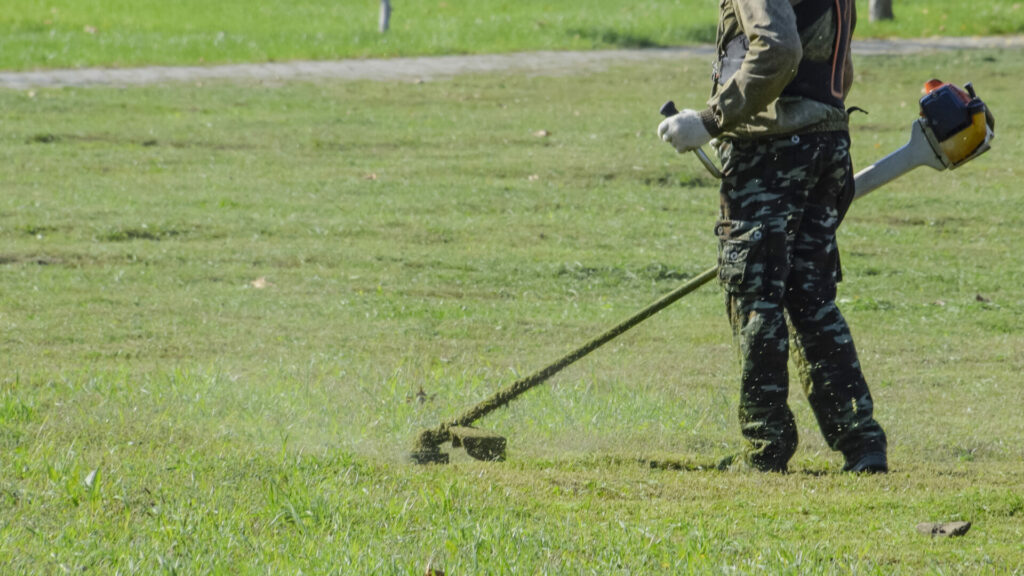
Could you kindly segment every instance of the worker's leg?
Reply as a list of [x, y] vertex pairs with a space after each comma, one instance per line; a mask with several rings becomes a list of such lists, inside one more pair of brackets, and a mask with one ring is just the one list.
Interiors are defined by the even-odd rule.
[[820, 180], [810, 191], [794, 241], [792, 265], [786, 291], [785, 304], [794, 329], [793, 337], [794, 357], [803, 386], [821, 429], [830, 447], [843, 453], [849, 466], [868, 453], [886, 453], [885, 433], [873, 417], [873, 401], [863, 374], [850, 330], [835, 302], [838, 265], [836, 230], [852, 196], [853, 184], [848, 152], [848, 137], [835, 134], [821, 134], [815, 147], [828, 152], [827, 163]]
[[806, 159], [814, 155], [796, 139], [725, 142], [720, 149], [725, 176], [721, 188], [721, 217], [715, 231], [719, 239], [720, 280], [725, 290], [729, 319], [738, 343], [742, 368], [739, 413], [742, 434], [747, 442], [747, 462], [762, 470], [784, 470], [798, 444], [797, 432], [793, 416], [788, 406], [788, 374], [787, 365], [789, 342], [783, 304], [792, 243], [791, 224], [800, 219], [808, 174]]

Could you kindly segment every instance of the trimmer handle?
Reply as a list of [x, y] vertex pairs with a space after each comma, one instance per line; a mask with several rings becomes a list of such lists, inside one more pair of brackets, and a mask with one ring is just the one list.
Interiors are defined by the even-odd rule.
[[669, 117], [678, 114], [679, 112], [674, 103], [674, 101], [670, 100], [663, 104], [663, 105], [658, 112], [664, 117]]
[[[693, 151], [711, 175], [717, 179], [722, 179], [723, 175], [721, 171], [704, 151], [702, 148], [698, 148]], [[673, 101], [669, 100], [660, 108], [659, 113], [664, 117], [670, 117], [679, 113], [679, 112]]]

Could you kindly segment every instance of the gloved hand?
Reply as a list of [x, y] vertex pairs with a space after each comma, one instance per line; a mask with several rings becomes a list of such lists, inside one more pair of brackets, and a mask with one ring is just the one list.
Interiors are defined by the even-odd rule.
[[712, 137], [705, 127], [700, 117], [699, 112], [691, 109], [684, 109], [679, 113], [664, 120], [658, 125], [658, 134], [661, 139], [672, 144], [680, 153], [688, 152], [699, 148], [710, 141]]

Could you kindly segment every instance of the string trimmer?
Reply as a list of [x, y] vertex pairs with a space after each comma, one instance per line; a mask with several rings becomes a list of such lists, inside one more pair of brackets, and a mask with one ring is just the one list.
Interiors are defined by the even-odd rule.
[[[920, 99], [921, 116], [911, 125], [911, 137], [907, 144], [855, 175], [855, 198], [860, 198], [888, 182], [920, 166], [929, 166], [937, 170], [955, 169], [987, 151], [994, 134], [994, 119], [986, 106], [976, 95], [970, 82], [962, 89], [954, 85], [932, 80], [925, 85], [926, 95]], [[472, 426], [475, 422], [552, 377], [563, 369], [705, 284], [717, 275], [717, 266], [701, 273], [652, 304], [549, 365], [503, 388], [457, 417], [420, 433], [411, 454], [412, 461], [421, 464], [449, 462], [449, 455], [439, 448], [449, 441], [453, 448], [464, 447], [468, 455], [479, 460], [504, 461], [507, 443], [504, 437]], [[720, 179], [723, 174], [701, 149], [696, 153], [709, 172]], [[668, 101], [660, 112], [668, 116], [678, 113], [673, 103]]]

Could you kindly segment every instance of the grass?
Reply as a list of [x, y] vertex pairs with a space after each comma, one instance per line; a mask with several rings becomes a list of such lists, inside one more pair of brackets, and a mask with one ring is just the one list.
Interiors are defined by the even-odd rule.
[[[922, 81], [934, 75], [975, 85], [995, 111], [1000, 136], [989, 154], [952, 173], [917, 172], [858, 202], [841, 232], [846, 278], [840, 294], [891, 442], [892, 475], [865, 479], [839, 473], [840, 459], [823, 445], [805, 402], [793, 393], [802, 442], [790, 475], [645, 469], [636, 458], [672, 458], [705, 469], [739, 449], [735, 358], [718, 289], [703, 288], [480, 424], [510, 438], [509, 462], [483, 465], [456, 453], [451, 466], [416, 468], [402, 461], [414, 436], [615, 323], [714, 262], [715, 185], [693, 158], [676, 156], [653, 136], [658, 107], [668, 95], [683, 103], [704, 99], [704, 61], [638, 64], [583, 76], [473, 75], [431, 82], [218, 83], [1, 92], [0, 317], [4, 370], [0, 380], [0, 573], [421, 573], [430, 559], [450, 573], [1021, 573], [1023, 427], [1019, 418], [1022, 333], [1020, 156], [1021, 102], [1015, 96], [1024, 63], [1017, 52], [969, 52], [954, 55], [858, 59], [858, 85], [850, 102], [872, 112], [854, 120], [855, 160], [860, 167], [905, 142]], [[965, 538], [934, 540], [914, 532], [917, 522], [959, 519], [975, 522]]]
[[[227, 0], [221, 2], [138, 0], [23, 0], [5, 8], [0, 17], [0, 70], [102, 66], [125, 67], [151, 64], [196, 65], [235, 62], [254, 62], [546, 50], [577, 50], [673, 46], [714, 41], [717, 2], [713, 0], [653, 0], [640, 3], [606, 0], [559, 3], [505, 0], [409, 2], [396, 0], [390, 32], [378, 33], [378, 3], [371, 0], [308, 0], [303, 2]], [[857, 30], [859, 37], [1018, 34], [1024, 32], [1024, 10], [1018, 0], [993, 0], [980, 6], [960, 0], [898, 0], [893, 22], [868, 23], [866, 4]]]

